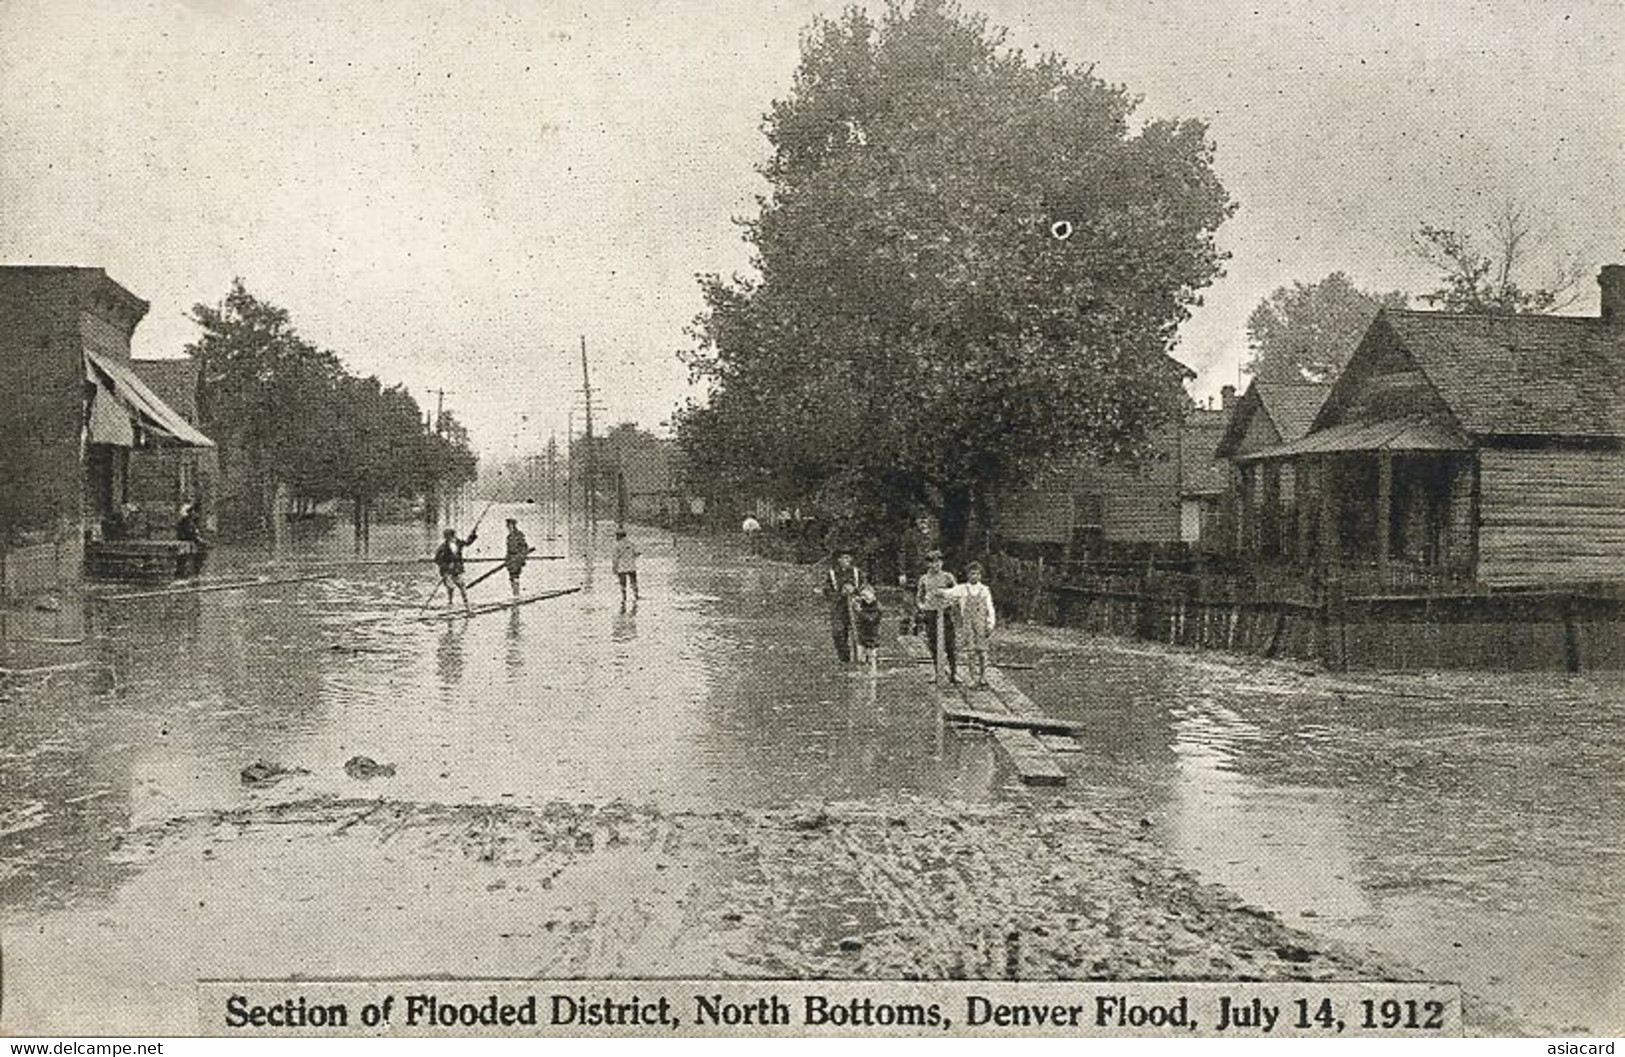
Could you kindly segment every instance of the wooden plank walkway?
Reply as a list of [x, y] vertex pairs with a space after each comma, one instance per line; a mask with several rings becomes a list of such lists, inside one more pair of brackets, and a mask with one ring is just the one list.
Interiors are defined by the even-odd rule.
[[[1039, 709], [1001, 672], [990, 666], [986, 674], [991, 690], [979, 690], [961, 686], [931, 686], [938, 708], [946, 719], [974, 722], [987, 727], [994, 741], [1006, 755], [1023, 784], [1039, 786], [1057, 786], [1066, 784], [1066, 774], [1051, 751], [1029, 727], [1045, 722], [1045, 729], [1076, 730], [1075, 725], [1061, 721], [1046, 720]], [[919, 636], [900, 636], [898, 641], [904, 653], [913, 659], [930, 661], [929, 649]]]

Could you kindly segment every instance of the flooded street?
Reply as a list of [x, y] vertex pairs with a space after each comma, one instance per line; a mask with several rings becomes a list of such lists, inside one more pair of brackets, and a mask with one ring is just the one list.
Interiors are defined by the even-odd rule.
[[1035, 671], [1017, 674], [1046, 712], [1090, 725], [1073, 793], [1158, 819], [1158, 835], [1183, 864], [1304, 929], [1383, 950], [1510, 1008], [1537, 1023], [1618, 1029], [1625, 1021], [1625, 780], [1613, 762], [1625, 748], [1625, 680], [1618, 675], [1318, 674], [1293, 666], [1216, 653], [1183, 652], [1044, 629], [1024, 629], [1009, 636], [1007, 657], [1041, 661]]
[[[428, 565], [334, 565], [328, 578], [256, 588], [84, 604], [6, 615], [0, 702], [0, 895], [5, 910], [6, 1008], [51, 1020], [75, 1002], [135, 1012], [205, 976], [412, 972], [741, 971], [738, 958], [704, 921], [745, 922], [789, 951], [822, 928], [819, 951], [853, 933], [868, 934], [865, 959], [886, 950], [883, 898], [850, 901], [806, 872], [821, 860], [737, 821], [765, 811], [818, 835], [840, 870], [838, 839], [920, 858], [961, 813], [995, 829], [1013, 816], [1057, 820], [1140, 857], [1119, 829], [1142, 829], [1173, 865], [1278, 915], [1286, 926], [1453, 981], [1525, 1024], [1605, 1030], [1625, 1025], [1625, 778], [1610, 763], [1625, 754], [1625, 683], [1609, 678], [1323, 675], [1278, 665], [1018, 627], [1004, 641], [1013, 676], [1047, 713], [1088, 724], [1079, 752], [1061, 756], [1072, 784], [1039, 797], [1017, 784], [985, 734], [943, 729], [919, 669], [892, 653], [876, 680], [835, 666], [810, 572], [743, 558], [707, 543], [635, 528], [645, 598], [624, 612], [604, 554], [531, 564], [525, 592], [582, 584], [582, 592], [468, 620], [421, 619], [433, 572]], [[1045, 855], [1096, 870], [1033, 827], [977, 869], [1042, 879]], [[309, 572], [301, 563], [226, 551], [208, 579]], [[545, 899], [608, 925], [571, 947], [537, 908]], [[784, 952], [752, 963], [791, 972], [884, 972], [886, 963], [798, 961]], [[976, 975], [965, 951], [915, 935], [912, 956]], [[525, 940], [524, 953], [470, 952], [459, 940], [480, 930]], [[424, 552], [406, 529], [375, 537], [372, 559]], [[860, 803], [868, 813], [795, 823], [808, 803]], [[478, 878], [447, 865], [444, 829], [464, 858], [511, 871]], [[395, 769], [388, 777], [352, 777], [345, 764], [359, 755]], [[290, 770], [279, 782], [245, 783], [243, 769], [261, 762]], [[592, 847], [620, 851], [566, 874], [564, 860]], [[1226, 974], [1217, 961], [1162, 964], [1162, 972]], [[977, 919], [976, 869], [966, 868], [962, 918]], [[684, 859], [679, 849], [702, 838], [733, 851]], [[474, 590], [476, 602], [508, 593], [500, 573]], [[300, 561], [345, 557], [334, 540]], [[530, 884], [551, 857], [564, 856], [551, 879]], [[501, 541], [482, 539], [471, 555], [490, 555]], [[631, 894], [632, 877], [665, 879]]]

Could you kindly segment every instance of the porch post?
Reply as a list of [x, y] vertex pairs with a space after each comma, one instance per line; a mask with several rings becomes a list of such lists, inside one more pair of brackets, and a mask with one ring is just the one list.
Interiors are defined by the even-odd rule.
[[1311, 563], [1310, 545], [1312, 516], [1311, 504], [1323, 489], [1308, 460], [1299, 458], [1291, 462], [1296, 508], [1296, 524], [1297, 536], [1296, 559], [1299, 564]]
[[1342, 549], [1338, 529], [1339, 521], [1337, 509], [1339, 495], [1334, 468], [1334, 456], [1321, 456], [1314, 459], [1318, 474], [1320, 533], [1317, 562], [1322, 569], [1328, 568], [1340, 558]]
[[1376, 504], [1376, 516], [1377, 566], [1379, 575], [1386, 572], [1390, 551], [1393, 457], [1391, 452], [1384, 450], [1378, 452], [1378, 478]]

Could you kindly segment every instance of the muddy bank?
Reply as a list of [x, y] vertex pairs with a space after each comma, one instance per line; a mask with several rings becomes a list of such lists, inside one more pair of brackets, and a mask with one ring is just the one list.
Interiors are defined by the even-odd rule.
[[[1140, 825], [1123, 826], [1061, 801], [991, 807], [904, 799], [755, 812], [670, 812], [622, 803], [511, 808], [323, 798], [211, 813], [130, 829], [111, 838], [110, 861], [129, 875], [106, 902], [7, 923], [6, 1011], [11, 1029], [34, 1035], [58, 1030], [180, 1032], [194, 1029], [191, 981], [201, 977], [481, 976], [1228, 979], [1418, 979], [1421, 974], [1293, 929], [1171, 866]], [[1468, 1004], [1477, 1028], [1511, 1026]]]

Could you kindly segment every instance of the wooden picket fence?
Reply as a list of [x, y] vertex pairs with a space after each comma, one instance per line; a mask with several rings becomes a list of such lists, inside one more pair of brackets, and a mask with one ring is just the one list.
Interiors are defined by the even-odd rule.
[[1330, 569], [1315, 583], [1294, 570], [1268, 567], [1221, 573], [1170, 568], [1050, 563], [994, 554], [986, 562], [1001, 611], [1013, 618], [1182, 647], [1224, 650], [1309, 660], [1334, 668], [1425, 668], [1540, 669], [1625, 668], [1625, 592], [1575, 589], [1495, 594], [1468, 580], [1412, 570]]

